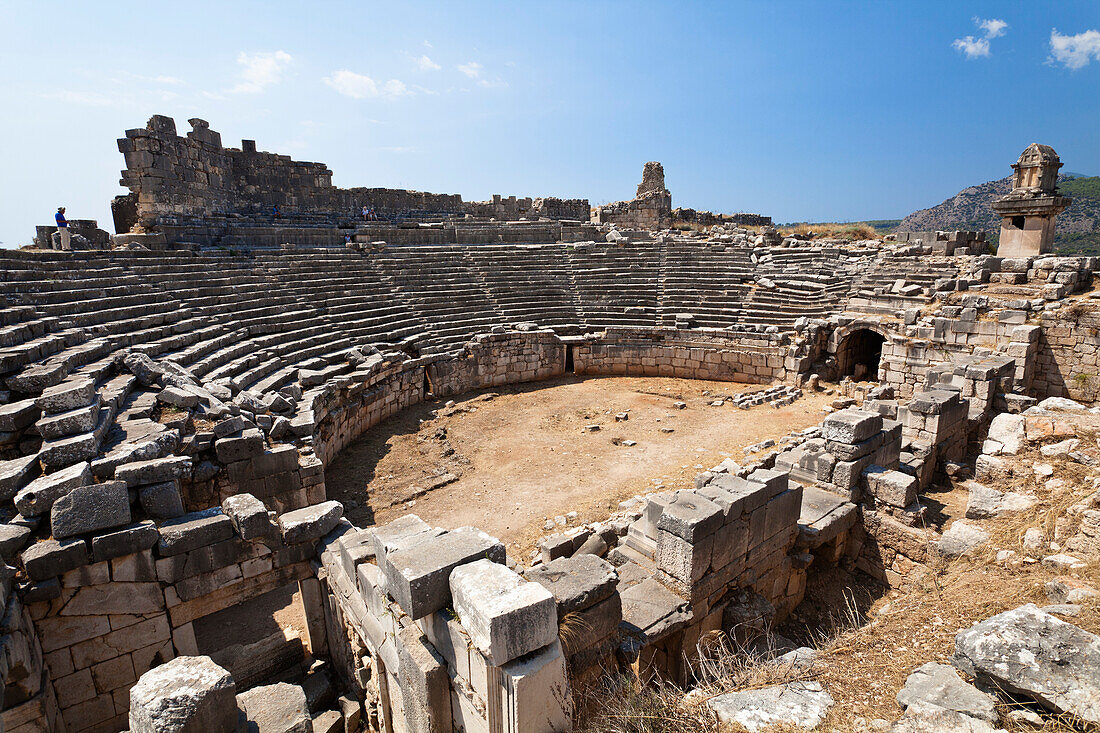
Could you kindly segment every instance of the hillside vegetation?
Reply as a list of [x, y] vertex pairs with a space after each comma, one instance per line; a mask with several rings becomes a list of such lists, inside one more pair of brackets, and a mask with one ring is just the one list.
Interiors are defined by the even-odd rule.
[[[966, 188], [938, 205], [911, 213], [896, 226], [898, 231], [951, 230], [986, 230], [994, 243], [999, 233], [1000, 220], [991, 209], [992, 201], [1010, 191], [1011, 176]], [[1100, 177], [1060, 176], [1059, 192], [1074, 199], [1068, 210], [1059, 215], [1057, 222], [1056, 250], [1064, 254], [1100, 254]]]

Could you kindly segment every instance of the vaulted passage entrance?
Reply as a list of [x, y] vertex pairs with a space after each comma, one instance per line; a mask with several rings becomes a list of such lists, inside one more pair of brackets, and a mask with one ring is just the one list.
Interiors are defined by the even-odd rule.
[[836, 355], [839, 378], [850, 377], [858, 381], [877, 380], [882, 349], [885, 337], [878, 333], [869, 329], [861, 329], [852, 332], [845, 337], [838, 347]]

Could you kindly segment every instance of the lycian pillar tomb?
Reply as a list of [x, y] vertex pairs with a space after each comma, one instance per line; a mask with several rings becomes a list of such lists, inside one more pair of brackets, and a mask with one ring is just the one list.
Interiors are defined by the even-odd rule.
[[1062, 165], [1056, 152], [1049, 146], [1033, 143], [1021, 154], [1014, 166], [1013, 188], [1010, 192], [993, 203], [993, 209], [1003, 219], [997, 254], [1002, 257], [1022, 257], [1050, 252], [1053, 248], [1056, 216], [1071, 204], [1072, 200], [1057, 193], [1056, 187], [1058, 171]]

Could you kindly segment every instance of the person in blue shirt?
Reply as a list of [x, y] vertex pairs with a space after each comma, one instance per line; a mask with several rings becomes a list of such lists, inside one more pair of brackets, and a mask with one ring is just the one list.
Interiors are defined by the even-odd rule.
[[63, 206], [58, 208], [57, 212], [55, 215], [55, 220], [60, 236], [60, 243], [62, 251], [71, 249], [70, 240], [70, 234], [67, 221], [64, 215], [66, 208]]

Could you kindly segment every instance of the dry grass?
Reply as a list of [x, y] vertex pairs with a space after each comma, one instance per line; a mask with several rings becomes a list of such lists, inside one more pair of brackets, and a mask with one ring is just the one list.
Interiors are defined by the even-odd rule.
[[[867, 582], [840, 569], [813, 575], [800, 613], [801, 625], [789, 621], [780, 631], [819, 648], [818, 658], [809, 672], [785, 671], [762, 656], [730, 648], [727, 636], [705, 638], [699, 660], [692, 667], [698, 686], [686, 696], [681, 689], [661, 682], [643, 688], [621, 680], [616, 694], [603, 696], [585, 729], [593, 733], [715, 733], [718, 723], [705, 704], [711, 697], [732, 690], [752, 689], [795, 679], [816, 679], [837, 702], [818, 730], [835, 733], [862, 730], [859, 719], [894, 721], [904, 712], [894, 698], [913, 670], [930, 661], [950, 663], [957, 632], [992, 616], [1027, 603], [1049, 604], [1044, 586], [1058, 575], [1074, 575], [1092, 583], [1100, 576], [1100, 567], [1095, 562], [1082, 570], [1067, 573], [1027, 558], [1022, 539], [1027, 528], [1041, 527], [1047, 541], [1053, 540], [1056, 521], [1072, 506], [1096, 491], [1089, 480], [1096, 473], [1064, 457], [1043, 457], [1037, 449], [1031, 448], [1011, 459], [1016, 471], [1012, 478], [993, 484], [1000, 490], [1034, 493], [1040, 500], [1034, 508], [1001, 519], [981, 521], [992, 537], [985, 549], [971, 558], [935, 562], [922, 577], [912, 579], [908, 585], [878, 596]], [[1086, 631], [1100, 634], [1100, 603], [1083, 604], [1080, 615], [1068, 620]], [[944, 495], [951, 519], [960, 518], [967, 490], [961, 485]], [[1082, 730], [1065, 719], [1045, 717], [1041, 733], [1069, 733]], [[1033, 465], [1051, 463], [1064, 485], [1047, 487], [1046, 478], [1035, 476]], [[1004, 549], [1015, 550], [1018, 556], [1009, 562], [996, 563], [996, 552]], [[1082, 447], [1094, 444], [1094, 434], [1079, 424]], [[816, 619], [808, 608], [815, 604], [834, 611]], [[1068, 524], [1062, 519], [1059, 537], [1064, 540]], [[1010, 712], [1011, 704], [1004, 704], [1001, 715]], [[774, 728], [778, 731], [797, 731], [793, 728]]]
[[[718, 721], [706, 704], [709, 700], [726, 692], [757, 689], [772, 685], [815, 678], [815, 671], [801, 669], [776, 661], [774, 650], [750, 650], [735, 646], [725, 634], [711, 634], [699, 642], [699, 658], [690, 665], [697, 686], [687, 695], [678, 687], [662, 680], [655, 680], [646, 685], [639, 685], [635, 680], [619, 677], [601, 696], [587, 723], [582, 729], [590, 733], [713, 733], [719, 729]], [[781, 725], [772, 729], [777, 733], [794, 732], [802, 729]], [[743, 730], [739, 725], [722, 729], [736, 733]]]
[[790, 227], [781, 227], [778, 231], [785, 236], [796, 236], [812, 238], [841, 239], [850, 241], [869, 240], [875, 240], [881, 238], [873, 227], [865, 223], [821, 223], [819, 224], [801, 224]]

